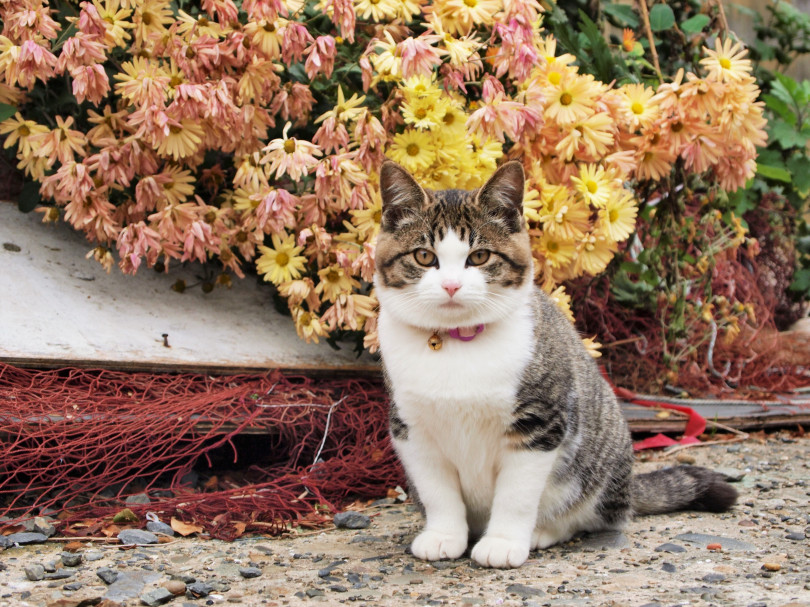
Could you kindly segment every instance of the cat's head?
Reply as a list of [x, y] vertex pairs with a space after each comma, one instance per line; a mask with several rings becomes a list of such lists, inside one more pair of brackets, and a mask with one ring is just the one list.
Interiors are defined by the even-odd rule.
[[433, 330], [495, 322], [509, 316], [531, 287], [533, 276], [531, 249], [523, 215], [524, 172], [519, 162], [505, 163], [481, 188], [472, 191], [452, 190], [433, 191], [422, 188], [406, 170], [394, 162], [388, 161], [381, 166], [380, 182], [383, 205], [381, 230], [377, 241], [375, 285], [381, 305], [399, 320], [411, 325]]

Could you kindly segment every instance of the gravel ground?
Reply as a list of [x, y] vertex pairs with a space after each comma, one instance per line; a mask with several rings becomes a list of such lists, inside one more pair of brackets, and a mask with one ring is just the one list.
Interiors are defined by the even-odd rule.
[[[42, 606], [67, 607], [164, 604], [190, 606], [236, 603], [251, 605], [297, 605], [307, 603], [377, 605], [654, 606], [659, 605], [810, 606], [810, 474], [810, 441], [781, 434], [762, 439], [680, 451], [679, 460], [720, 469], [734, 479], [741, 495], [738, 505], [727, 514], [684, 513], [635, 519], [624, 534], [592, 535], [534, 554], [520, 570], [484, 570], [467, 559], [430, 564], [416, 560], [405, 551], [421, 523], [411, 504], [380, 503], [364, 511], [372, 519], [366, 529], [336, 529], [288, 539], [244, 538], [232, 543], [186, 538], [163, 544], [128, 548], [89, 542], [74, 553], [63, 553], [64, 544], [56, 541], [8, 548], [0, 552], [0, 607]], [[636, 469], [644, 471], [675, 462], [676, 458], [645, 454]], [[361, 517], [351, 517], [357, 526], [369, 523]]]

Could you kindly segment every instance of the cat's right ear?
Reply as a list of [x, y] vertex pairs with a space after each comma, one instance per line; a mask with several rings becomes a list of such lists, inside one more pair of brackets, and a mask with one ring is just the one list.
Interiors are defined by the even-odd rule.
[[380, 171], [380, 183], [382, 203], [382, 229], [386, 231], [396, 231], [417, 215], [427, 203], [427, 196], [425, 192], [408, 171], [395, 162], [388, 160], [382, 164]]

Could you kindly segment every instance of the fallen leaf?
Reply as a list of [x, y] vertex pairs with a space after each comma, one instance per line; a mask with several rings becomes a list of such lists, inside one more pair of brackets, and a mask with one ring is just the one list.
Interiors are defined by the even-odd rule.
[[121, 529], [118, 525], [110, 525], [105, 527], [102, 527], [100, 531], [107, 537], [117, 536]]
[[236, 528], [236, 533], [235, 537], [237, 538], [242, 536], [244, 534], [247, 524], [244, 522], [238, 521], [233, 523], [235, 530]]
[[76, 552], [82, 548], [83, 544], [78, 541], [71, 541], [64, 545], [63, 550], [67, 552]]
[[203, 527], [201, 525], [197, 525], [189, 524], [172, 517], [170, 523], [170, 525], [174, 531], [184, 537], [190, 535], [194, 533], [199, 533], [203, 531]]
[[138, 518], [132, 510], [128, 508], [125, 508], [114, 515], [113, 519], [113, 523], [119, 524], [121, 523], [138, 522]]

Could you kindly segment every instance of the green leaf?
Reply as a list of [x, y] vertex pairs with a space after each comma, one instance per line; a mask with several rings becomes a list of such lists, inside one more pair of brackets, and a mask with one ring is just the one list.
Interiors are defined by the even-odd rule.
[[17, 109], [16, 107], [5, 103], [0, 103], [0, 122], [4, 121], [11, 117], [16, 113]]
[[790, 292], [803, 293], [810, 292], [810, 269], [805, 268], [798, 270], [794, 273], [793, 281], [789, 287]]
[[799, 131], [792, 125], [780, 119], [775, 119], [769, 123], [766, 130], [769, 132], [769, 139], [778, 143], [784, 149], [788, 149], [796, 147], [804, 147], [807, 143], [809, 136], [803, 131]]
[[803, 154], [792, 157], [788, 160], [786, 164], [789, 171], [791, 172], [794, 189], [796, 189], [801, 197], [807, 197], [810, 193], [810, 158]]
[[702, 14], [698, 14], [683, 22], [680, 27], [681, 30], [688, 34], [696, 34], [700, 32], [709, 24], [711, 20], [707, 15]]
[[667, 30], [671, 28], [675, 25], [675, 16], [673, 11], [667, 4], [657, 4], [652, 7], [649, 14], [650, 20], [650, 24], [652, 31], [658, 32]]
[[632, 6], [624, 4], [608, 3], [602, 6], [603, 12], [614, 19], [618, 25], [633, 28], [639, 27], [640, 23], [638, 16]]
[[788, 183], [792, 181], [790, 172], [786, 169], [774, 166], [757, 163], [757, 174], [765, 178]]
[[24, 184], [20, 193], [18, 201], [18, 206], [19, 210], [25, 213], [33, 211], [41, 202], [40, 191], [40, 184], [35, 181], [31, 181]]
[[783, 120], [791, 125], [796, 125], [797, 121], [796, 115], [792, 108], [782, 100], [771, 94], [764, 94], [761, 98], [765, 101], [766, 107], [782, 118]]

